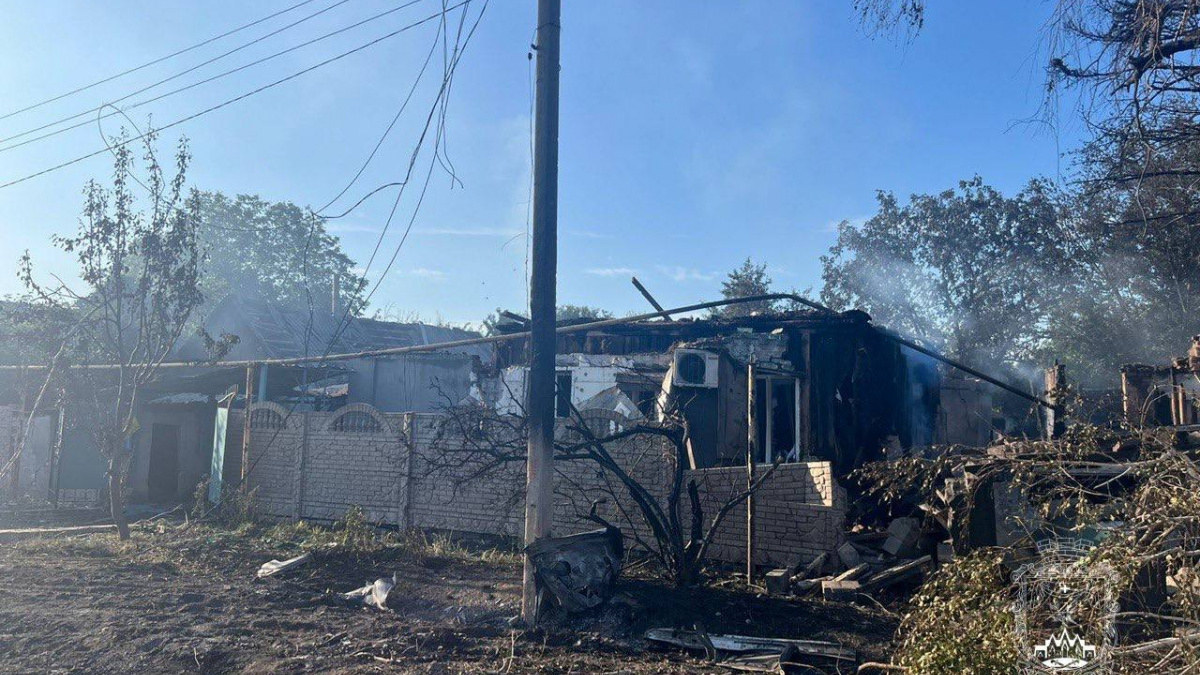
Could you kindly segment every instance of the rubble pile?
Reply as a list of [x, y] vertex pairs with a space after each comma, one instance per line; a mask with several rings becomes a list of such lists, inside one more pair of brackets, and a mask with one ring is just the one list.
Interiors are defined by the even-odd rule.
[[769, 571], [765, 578], [768, 592], [777, 595], [820, 595], [827, 600], [852, 600], [863, 594], [870, 595], [904, 581], [920, 578], [933, 564], [934, 556], [923, 553], [923, 543], [928, 539], [919, 518], [903, 517], [892, 521], [886, 531], [851, 533], [844, 544], [835, 551], [822, 554], [803, 566], [798, 565]]

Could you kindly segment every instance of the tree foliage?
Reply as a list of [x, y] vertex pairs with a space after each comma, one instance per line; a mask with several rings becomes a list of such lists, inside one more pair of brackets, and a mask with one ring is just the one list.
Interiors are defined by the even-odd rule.
[[[727, 277], [722, 283], [721, 293], [723, 298], [728, 299], [746, 297], [771, 293], [772, 278], [767, 274], [767, 264], [755, 264], [748, 256], [740, 266], [728, 273]], [[775, 302], [764, 300], [714, 308], [711, 312], [712, 316], [730, 317], [748, 316], [755, 313], [768, 312], [775, 308]]]
[[206, 255], [202, 268], [202, 288], [209, 299], [215, 303], [231, 291], [253, 292], [286, 306], [306, 306], [310, 299], [317, 308], [330, 307], [334, 279], [338, 278], [340, 307], [350, 307], [355, 316], [363, 311], [366, 280], [356, 270], [356, 264], [342, 249], [338, 238], [328, 233], [323, 219], [290, 202], [269, 202], [252, 195], [241, 195], [231, 198], [219, 192], [202, 192], [199, 196], [201, 246]]
[[876, 321], [897, 330], [939, 342], [947, 352], [975, 363], [1014, 363], [1032, 356], [1037, 350], [1045, 313], [1055, 296], [1057, 281], [1070, 265], [1072, 240], [1065, 238], [1055, 190], [1045, 181], [1033, 181], [1015, 197], [1006, 197], [976, 177], [936, 195], [914, 195], [903, 204], [891, 192], [878, 193], [878, 212], [862, 224], [840, 223], [836, 242], [823, 258], [823, 300], [836, 309], [860, 308], [871, 314]]
[[[184, 191], [190, 155], [185, 141], [180, 141], [175, 154], [175, 176], [167, 177], [153, 152], [155, 138], [153, 132], [145, 137], [144, 180], [138, 177], [136, 159], [126, 136], [113, 144], [114, 169], [111, 189], [91, 180], [84, 189], [85, 203], [77, 234], [53, 238], [59, 247], [76, 257], [81, 285], [73, 288], [55, 277], [54, 285], [37, 281], [31, 257], [26, 252], [18, 272], [26, 287], [29, 303], [48, 312], [72, 312], [76, 322], [64, 332], [47, 376], [47, 384], [61, 374], [60, 386], [71, 392], [72, 414], [90, 434], [107, 462], [112, 516], [122, 539], [130, 535], [123, 508], [124, 483], [138, 425], [136, 417], [142, 387], [154, 379], [161, 363], [168, 357], [203, 299], [200, 280], [199, 195]], [[65, 365], [112, 364], [102, 369], [73, 368], [63, 374]], [[135, 193], [139, 185], [147, 193], [142, 211]]]
[[[556, 307], [556, 322], [577, 322], [596, 321], [613, 318], [613, 314], [608, 310], [597, 307], [582, 305], [563, 304]], [[506, 311], [498, 307], [495, 312], [489, 313], [481, 322], [482, 332], [486, 335], [495, 335], [501, 326], [508, 328], [515, 328], [526, 324], [513, 316], [529, 319], [519, 312]]]
[[582, 305], [563, 304], [556, 307], [556, 321], [562, 322], [567, 321], [601, 320], [613, 317], [612, 313], [602, 308]]
[[[1106, 181], [1085, 181], [1070, 203], [1069, 230], [1076, 243], [1071, 276], [1060, 285], [1060, 294], [1049, 314], [1050, 347], [1084, 379], [1113, 379], [1122, 363], [1164, 363], [1181, 354], [1198, 327], [1194, 318], [1200, 310], [1200, 199], [1190, 179], [1168, 174], [1147, 179], [1139, 188]], [[1104, 170], [1095, 164], [1084, 170]]]
[[1014, 672], [1017, 661], [1017, 647], [1008, 589], [1008, 581], [1002, 563], [1003, 556], [996, 551], [984, 549], [940, 567], [934, 575], [912, 599], [898, 633], [899, 642], [895, 662], [911, 673], [922, 675], [985, 675]]

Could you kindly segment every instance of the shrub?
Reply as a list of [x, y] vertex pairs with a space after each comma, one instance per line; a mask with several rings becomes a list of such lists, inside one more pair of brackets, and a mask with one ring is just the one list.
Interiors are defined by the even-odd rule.
[[995, 550], [983, 549], [941, 567], [912, 600], [909, 613], [904, 617], [899, 632], [901, 638], [895, 661], [906, 668], [909, 675], [994, 675], [1014, 672], [1018, 654], [1010, 596], [1001, 554]]

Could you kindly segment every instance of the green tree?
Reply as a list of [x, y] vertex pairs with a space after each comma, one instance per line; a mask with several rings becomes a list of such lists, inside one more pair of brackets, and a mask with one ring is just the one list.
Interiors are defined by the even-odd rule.
[[608, 319], [613, 317], [612, 313], [607, 310], [601, 308], [579, 305], [566, 304], [560, 305], [556, 308], [556, 321], [561, 322], [567, 321], [598, 320]]
[[1071, 238], [1064, 235], [1058, 194], [1050, 183], [1034, 180], [1015, 197], [1006, 197], [976, 177], [938, 195], [914, 195], [903, 205], [891, 192], [878, 192], [879, 212], [860, 225], [840, 223], [836, 242], [822, 259], [824, 286], [821, 298], [835, 309], [862, 308], [880, 323], [918, 337], [934, 339], [948, 352], [973, 363], [1013, 363], [1033, 357], [1043, 343], [1046, 310], [1055, 300], [1059, 278], [1069, 278], [1073, 267]]
[[[569, 321], [582, 322], [586, 320], [600, 320], [612, 318], [613, 314], [607, 310], [600, 308], [581, 305], [564, 304], [556, 307], [556, 322], [565, 322]], [[506, 311], [502, 308], [497, 308], [495, 312], [489, 313], [481, 323], [481, 330], [486, 335], [495, 335], [501, 326], [508, 328], [513, 328], [524, 325], [523, 319], [529, 319], [519, 312]]]
[[[739, 267], [729, 272], [726, 279], [722, 283], [722, 297], [726, 299], [740, 298], [771, 293], [772, 278], [767, 274], [767, 265], [754, 263], [748, 256]], [[769, 301], [758, 301], [725, 306], [713, 309], [710, 314], [715, 317], [736, 317], [771, 311], [776, 308], [776, 303]]]
[[218, 301], [231, 291], [252, 292], [285, 305], [307, 305], [310, 297], [316, 307], [327, 308], [331, 305], [333, 280], [338, 278], [340, 306], [347, 307], [356, 315], [363, 312], [366, 280], [355, 271], [355, 263], [342, 249], [338, 237], [329, 234], [322, 219], [291, 202], [268, 202], [256, 196], [240, 195], [232, 199], [219, 192], [202, 192], [199, 197], [200, 211], [200, 240], [205, 259], [202, 265], [202, 288], [211, 302]]
[[[1186, 351], [1190, 337], [1200, 331], [1195, 317], [1200, 313], [1200, 194], [1194, 179], [1169, 171], [1153, 171], [1137, 184], [1102, 180], [1110, 164], [1092, 157], [1093, 144], [1081, 159], [1082, 187], [1073, 198], [1070, 228], [1077, 244], [1072, 276], [1060, 286], [1060, 301], [1051, 309], [1049, 330], [1053, 354], [1065, 362], [1078, 380], [1115, 383], [1120, 365], [1136, 362], [1164, 363]], [[1200, 143], [1185, 143], [1154, 159], [1151, 166], [1178, 167], [1200, 162]]]
[[[53, 238], [60, 248], [77, 258], [80, 286], [73, 288], [60, 281], [47, 285], [36, 282], [30, 254], [23, 256], [18, 274], [26, 286], [30, 303], [51, 314], [69, 311], [77, 317], [52, 358], [43, 393], [56, 376], [61, 374], [60, 386], [69, 391], [73, 417], [89, 432], [108, 465], [110, 509], [121, 539], [130, 535], [124, 511], [123, 496], [142, 388], [154, 379], [163, 360], [169, 356], [203, 299], [200, 282], [199, 195], [185, 192], [186, 171], [191, 158], [185, 142], [179, 141], [175, 176], [167, 178], [155, 157], [153, 133], [146, 136], [144, 181], [135, 174], [136, 162], [127, 136], [113, 139], [114, 169], [111, 189], [91, 180], [84, 189], [85, 205], [77, 234]], [[146, 189], [146, 210], [139, 210], [134, 185]], [[108, 364], [99, 369], [64, 367], [90, 364]]]

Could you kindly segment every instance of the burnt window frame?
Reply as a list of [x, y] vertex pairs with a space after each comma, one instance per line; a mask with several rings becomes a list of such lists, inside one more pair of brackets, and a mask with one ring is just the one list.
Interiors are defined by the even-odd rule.
[[[555, 375], [555, 416], [558, 418], [569, 418], [571, 415], [571, 395], [573, 384], [572, 372], [569, 370], [556, 370]], [[565, 390], [562, 384], [565, 378]]]

